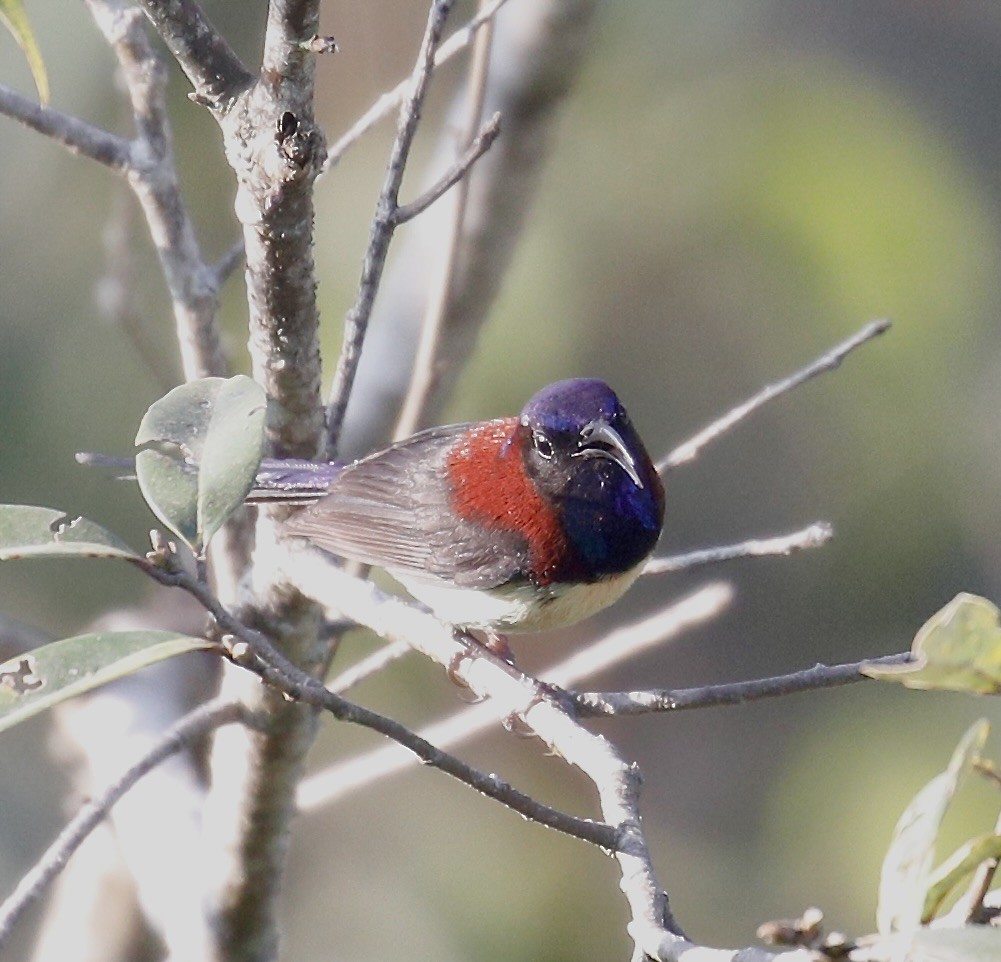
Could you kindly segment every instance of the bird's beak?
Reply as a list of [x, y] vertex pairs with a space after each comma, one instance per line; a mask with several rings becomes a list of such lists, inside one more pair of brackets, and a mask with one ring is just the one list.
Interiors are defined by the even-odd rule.
[[609, 424], [600, 418], [588, 423], [581, 431], [581, 447], [571, 457], [603, 457], [612, 461], [620, 467], [640, 489], [644, 487], [637, 470], [636, 461], [620, 434]]

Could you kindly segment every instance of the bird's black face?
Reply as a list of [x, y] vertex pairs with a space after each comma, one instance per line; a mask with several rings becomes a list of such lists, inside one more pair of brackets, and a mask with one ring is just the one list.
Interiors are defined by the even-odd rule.
[[650, 554], [658, 538], [663, 520], [663, 490], [643, 443], [614, 392], [602, 381], [578, 379], [550, 385], [530, 400], [521, 414], [520, 429], [525, 470], [539, 494], [559, 511], [564, 530], [587, 568], [596, 577], [626, 570]]
[[[650, 484], [647, 455], [642, 442], [633, 428], [627, 413], [612, 390], [604, 382], [588, 379], [575, 379], [550, 385], [535, 395], [524, 408], [520, 420], [526, 468], [541, 493], [556, 498], [567, 496], [574, 489], [597, 487], [594, 494], [610, 485], [631, 486], [641, 490]], [[576, 490], [577, 496], [584, 496], [584, 490]]]

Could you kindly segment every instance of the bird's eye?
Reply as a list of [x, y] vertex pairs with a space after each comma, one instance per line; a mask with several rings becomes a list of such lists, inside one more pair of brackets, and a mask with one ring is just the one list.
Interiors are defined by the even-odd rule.
[[542, 458], [549, 461], [553, 456], [554, 450], [552, 443], [546, 435], [538, 431], [534, 431], [532, 437], [533, 445], [535, 449]]

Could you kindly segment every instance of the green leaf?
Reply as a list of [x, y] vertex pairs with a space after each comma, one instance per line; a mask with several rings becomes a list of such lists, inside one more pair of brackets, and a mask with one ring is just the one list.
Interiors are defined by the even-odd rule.
[[966, 732], [953, 754], [947, 770], [932, 779], [912, 800], [899, 819], [881, 870], [877, 911], [877, 929], [884, 937], [899, 932], [908, 933], [917, 929], [921, 922], [929, 886], [935, 844], [944, 815], [961, 782], [969, 772], [989, 733], [990, 725], [981, 719]]
[[101, 632], [72, 637], [32, 650], [0, 664], [0, 732], [5, 730], [61, 702], [106, 683], [133, 673], [139, 669], [186, 652], [215, 647], [208, 640], [171, 632], [149, 630], [145, 631]]
[[1001, 835], [987, 834], [969, 840], [935, 870], [930, 877], [921, 921], [926, 924], [937, 915], [943, 903], [954, 890], [974, 873], [980, 864], [990, 859], [1001, 858]]
[[26, 57], [42, 104], [47, 104], [49, 99], [49, 86], [44, 62], [29, 23], [21, 0], [0, 0], [0, 20], [15, 39]]
[[134, 443], [148, 446], [136, 458], [136, 473], [142, 493], [157, 517], [201, 556], [212, 536], [238, 507], [252, 488], [263, 451], [266, 398], [262, 388], [247, 376], [239, 375], [229, 379], [206, 378], [179, 386], [151, 406], [142, 420]]
[[925, 623], [916, 635], [911, 649], [914, 660], [908, 664], [883, 666], [868, 665], [861, 668], [862, 673], [880, 680], [898, 681], [908, 687], [920, 689], [943, 689], [982, 694], [996, 694], [1001, 692], [1001, 614], [995, 605], [982, 597], [961, 593]]
[[141, 559], [140, 555], [110, 532], [90, 520], [55, 509], [35, 506], [3, 504], [0, 508], [0, 561], [32, 557], [65, 557], [78, 556]]

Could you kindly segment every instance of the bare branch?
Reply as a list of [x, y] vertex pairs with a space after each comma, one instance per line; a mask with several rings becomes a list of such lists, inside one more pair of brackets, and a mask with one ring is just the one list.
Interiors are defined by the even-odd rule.
[[[505, 6], [495, 21], [484, 115], [501, 112], [505, 133], [478, 163], [470, 182], [459, 257], [454, 270], [434, 363], [432, 390], [425, 403], [422, 421], [431, 423], [475, 345], [521, 237], [557, 126], [556, 117], [586, 56], [594, 49], [590, 33], [597, 5], [595, 0], [539, 0]], [[339, 452], [354, 455], [370, 449], [373, 438], [389, 438], [408, 389], [427, 306], [437, 295], [450, 229], [449, 204], [436, 204], [408, 227], [381, 284], [365, 343], [365, 358], [359, 368], [351, 408], [340, 439]], [[435, 173], [451, 164], [456, 153], [453, 130], [465, 127], [465, 98], [455, 98], [429, 167]]]
[[[444, 321], [452, 295], [459, 258], [470, 183], [467, 177], [450, 198], [449, 221], [437, 272], [426, 304], [410, 380], [393, 435], [395, 441], [412, 434], [420, 425], [437, 382], [437, 359]], [[488, 22], [476, 35], [473, 57], [468, 83], [466, 113], [462, 137], [468, 151], [476, 145], [476, 133], [483, 110], [493, 37], [493, 22]], [[496, 126], [499, 121], [499, 114], [495, 113], [492, 122]]]
[[73, 153], [90, 158], [121, 173], [128, 167], [130, 156], [130, 149], [127, 141], [102, 129], [52, 108], [44, 106], [5, 86], [0, 84], [0, 113], [7, 116], [56, 141]]
[[309, 48], [310, 39], [316, 37], [319, 24], [319, 0], [270, 0], [261, 70], [262, 74], [286, 82], [299, 76], [307, 69], [311, 74], [315, 56]]
[[[134, 565], [161, 584], [182, 589], [202, 604], [221, 628], [240, 641], [230, 645], [231, 656], [236, 664], [251, 671], [295, 703], [321, 708], [341, 720], [377, 731], [404, 746], [423, 762], [441, 770], [532, 820], [611, 850], [617, 845], [616, 834], [610, 826], [564, 813], [545, 805], [514, 789], [494, 775], [483, 773], [441, 750], [396, 721], [344, 699], [290, 661], [260, 632], [250, 628], [231, 615], [206, 586], [181, 567], [172, 556], [163, 556], [156, 562], [135, 560]], [[458, 659], [469, 652], [440, 623], [431, 618], [438, 631], [446, 634], [457, 648], [454, 653]], [[534, 699], [541, 696], [535, 685], [518, 674], [519, 681]], [[430, 618], [412, 606], [399, 602], [405, 612]], [[365, 585], [369, 583], [347, 576], [354, 584]]]
[[244, 243], [242, 238], [232, 245], [212, 267], [217, 289], [221, 288], [229, 278], [244, 262]]
[[481, 128], [460, 157], [442, 176], [439, 180], [414, 201], [397, 208], [396, 215], [397, 227], [422, 213], [464, 178], [478, 159], [489, 149], [500, 132], [500, 113], [495, 113], [491, 119]]
[[398, 722], [342, 699], [309, 677], [288, 673], [288, 665], [279, 667], [265, 666], [258, 672], [264, 680], [279, 687], [290, 698], [324, 709], [343, 721], [354, 723], [381, 733], [405, 748], [426, 764], [438, 769], [533, 821], [611, 851], [619, 846], [618, 834], [613, 826], [570, 815], [546, 805], [515, 789], [495, 775], [481, 772], [442, 750]]
[[252, 720], [241, 704], [227, 701], [212, 701], [195, 709], [171, 727], [156, 744], [102, 793], [86, 802], [31, 870], [21, 879], [14, 891], [0, 906], [0, 948], [6, 942], [19, 918], [43, 893], [48, 885], [62, 869], [68, 859], [93, 830], [107, 815], [112, 806], [140, 779], [168, 758], [186, 748], [207, 733], [221, 726], [236, 723], [251, 724]]
[[315, 58], [300, 43], [318, 31], [318, 0], [275, 0], [269, 6], [261, 79], [240, 98], [238, 107], [219, 118], [228, 159], [238, 179], [235, 210], [243, 230], [249, 322], [249, 342], [255, 379], [264, 387], [270, 400], [266, 435], [273, 454], [283, 457], [315, 457], [323, 434], [319, 340], [319, 314], [313, 244], [314, 200], [313, 184], [325, 154], [325, 137], [314, 116]]
[[337, 610], [391, 640], [404, 640], [447, 668], [476, 694], [490, 699], [500, 719], [515, 714], [555, 753], [590, 777], [598, 792], [603, 818], [617, 833], [616, 855], [622, 876], [620, 886], [631, 908], [630, 934], [639, 948], [660, 950], [669, 943], [682, 940], [679, 928], [671, 916], [665, 893], [657, 881], [638, 813], [639, 774], [635, 767], [626, 762], [608, 740], [587, 731], [532, 682], [486, 652], [469, 650], [432, 616], [379, 591], [376, 587], [349, 577], [318, 550], [288, 544], [284, 568], [299, 589], [331, 610]]
[[837, 687], [870, 679], [860, 670], [867, 665], [907, 663], [913, 657], [908, 653], [901, 653], [830, 667], [819, 663], [812, 668], [777, 676], [749, 681], [673, 690], [668, 689], [627, 692], [608, 692], [574, 693], [574, 700], [580, 714], [589, 716], [602, 715], [623, 716], [740, 704], [750, 701], [819, 689]]
[[[253, 376], [269, 396], [266, 435], [269, 452], [280, 457], [315, 457], [323, 435], [317, 289], [313, 244], [314, 182], [326, 153], [325, 137], [315, 118], [315, 57], [302, 43], [319, 32], [319, 0], [270, 0], [260, 76], [256, 83], [244, 85], [236, 72], [227, 103], [213, 103], [237, 186], [235, 212], [242, 228], [245, 253], [249, 344]], [[233, 729], [216, 736], [210, 758], [212, 787], [203, 810], [208, 841], [206, 887], [216, 954], [221, 958], [270, 958], [278, 953], [278, 904], [294, 815], [294, 790], [318, 725], [318, 714], [309, 706], [289, 701], [273, 688], [231, 668], [224, 672], [222, 692], [240, 698], [269, 719], [266, 732], [257, 738]], [[308, 675], [324, 673], [330, 654], [328, 640], [320, 637], [317, 607], [290, 590], [258, 549], [245, 587], [244, 616], [274, 639], [274, 646]], [[259, 550], [273, 539], [283, 508], [260, 511], [255, 531]]]
[[[542, 676], [547, 683], [569, 688], [585, 677], [605, 670], [675, 638], [694, 625], [716, 617], [729, 601], [732, 593], [724, 584], [712, 584], [696, 591], [647, 618], [614, 631], [545, 671]], [[312, 810], [331, 804], [388, 776], [412, 767], [415, 758], [396, 745], [386, 745], [334, 765], [305, 779], [299, 787], [298, 799], [301, 809]], [[462, 709], [432, 724], [417, 734], [441, 748], [452, 748], [497, 725], [497, 710], [488, 700]], [[413, 649], [404, 642], [400, 642], [408, 651]], [[395, 644], [383, 650], [395, 649]]]
[[694, 459], [705, 445], [713, 441], [766, 403], [788, 392], [820, 374], [836, 369], [848, 354], [889, 329], [892, 323], [886, 319], [873, 322], [813, 362], [784, 379], [769, 385], [751, 398], [735, 407], [664, 457], [656, 465], [658, 472], [664, 473]]
[[253, 83], [253, 78], [206, 16], [196, 0], [140, 0], [142, 8], [193, 85], [196, 97], [216, 109], [222, 107], [238, 93]]
[[704, 565], [719, 563], [745, 557], [787, 556], [795, 552], [819, 547], [827, 543], [833, 536], [833, 528], [827, 522], [816, 522], [791, 534], [762, 539], [753, 539], [731, 545], [698, 550], [679, 555], [650, 559], [643, 570], [643, 575], [671, 573]]
[[400, 110], [397, 133], [391, 153], [383, 186], [377, 203], [356, 300], [345, 319], [343, 345], [331, 389], [327, 412], [326, 457], [332, 457], [336, 448], [356, 373], [375, 298], [396, 224], [399, 191], [434, 66], [434, 55], [454, 0], [433, 0], [416, 65], [409, 81], [408, 94]]
[[139, 9], [114, 0], [86, 0], [97, 25], [116, 53], [129, 96], [138, 136], [131, 146], [126, 176], [143, 209], [171, 298], [185, 379], [224, 374], [227, 367], [217, 331], [217, 288], [214, 277], [204, 261], [180, 191], [165, 100], [166, 71], [150, 44]]
[[[324, 166], [324, 173], [336, 165], [350, 148], [378, 123], [400, 107], [406, 98], [410, 88], [411, 78], [407, 78], [390, 91], [382, 95], [370, 109], [343, 135], [329, 148]], [[438, 68], [468, 46], [482, 26], [492, 19], [507, 0], [491, 0], [465, 25], [443, 41], [435, 52], [434, 67]]]

